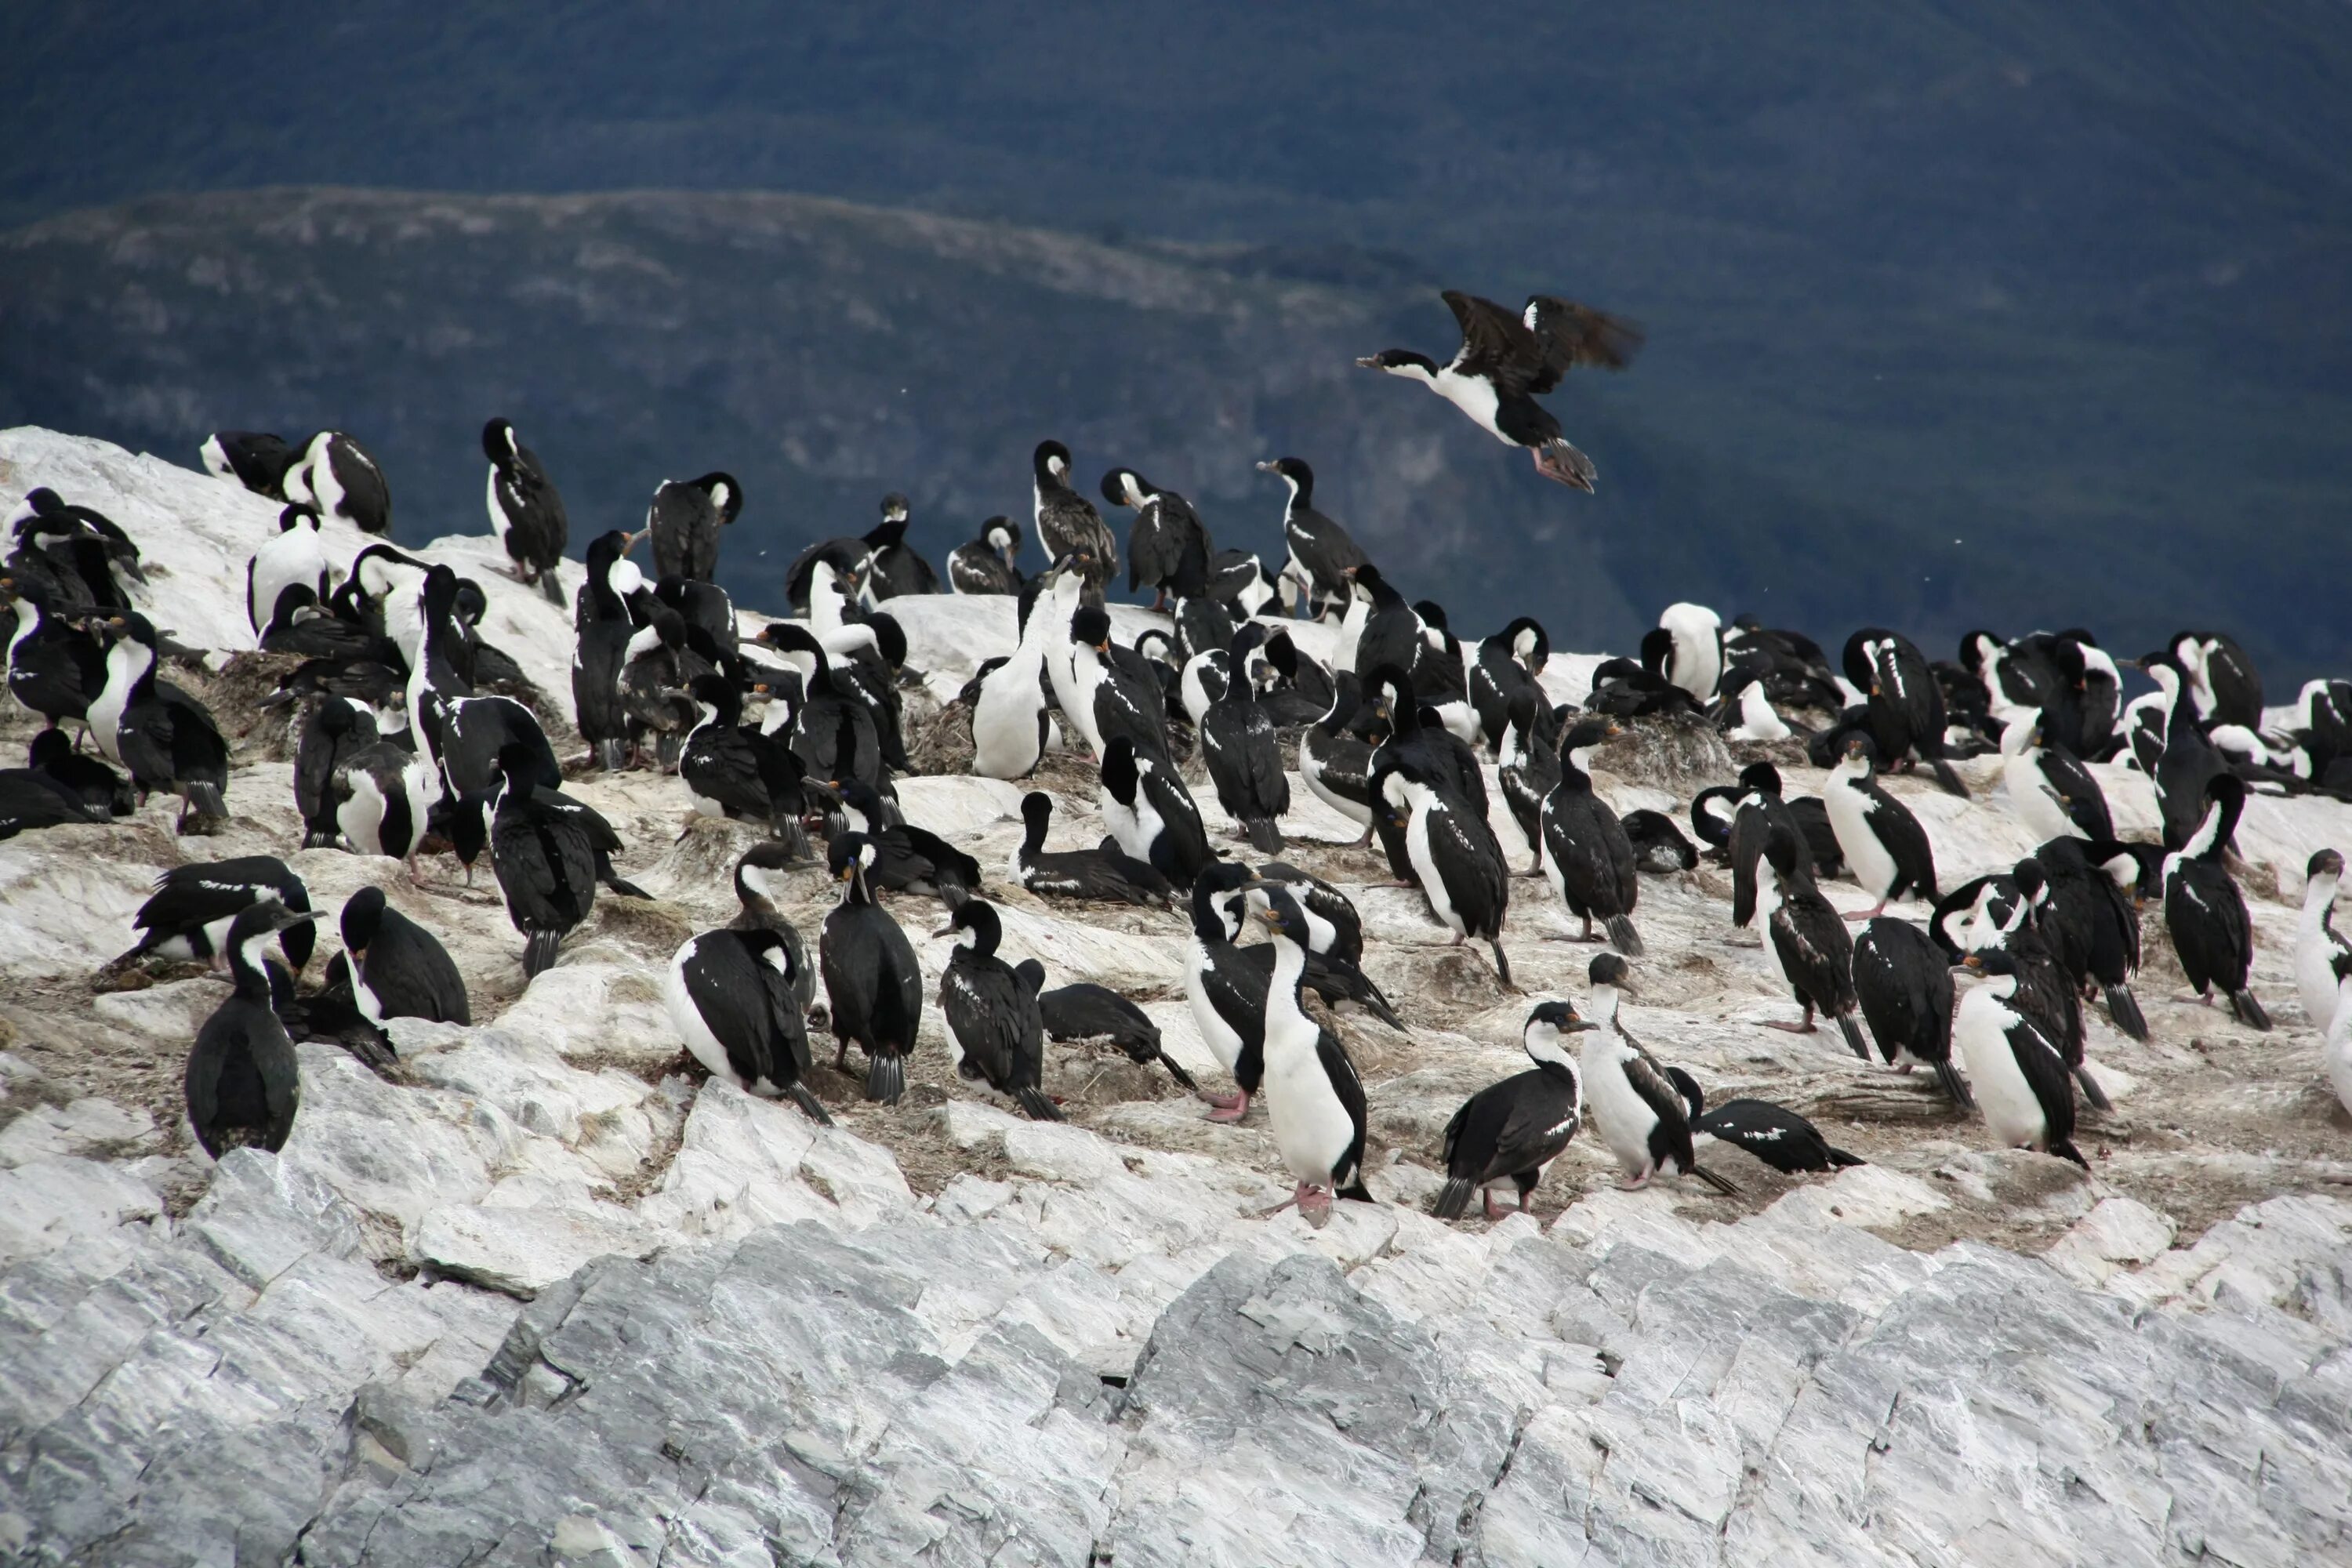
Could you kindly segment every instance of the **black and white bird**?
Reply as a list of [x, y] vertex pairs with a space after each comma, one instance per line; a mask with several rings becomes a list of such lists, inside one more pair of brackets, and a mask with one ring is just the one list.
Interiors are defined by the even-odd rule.
[[[1312, 618], [1327, 618], [1340, 613], [1354, 596], [1349, 570], [1369, 563], [1369, 558], [1342, 525], [1313, 506], [1315, 476], [1304, 459], [1286, 457], [1257, 463], [1258, 469], [1279, 476], [1290, 489], [1283, 522], [1287, 553], [1278, 584], [1286, 606], [1304, 607]], [[1353, 668], [1342, 659], [1339, 668]]]
[[813, 1065], [799, 984], [806, 955], [778, 931], [762, 928], [739, 929], [730, 926], [692, 936], [676, 951], [665, 976], [664, 1001], [669, 1020], [690, 1053], [714, 1076], [756, 1096], [791, 1099], [813, 1121], [831, 1126], [831, 1117], [805, 1081]]
[[299, 1100], [299, 1072], [293, 1044], [272, 1005], [270, 983], [260, 951], [262, 945], [299, 926], [307, 929], [316, 915], [262, 900], [241, 910], [226, 930], [223, 952], [235, 988], [199, 1028], [187, 1061], [184, 1083], [187, 1116], [199, 1144], [215, 1160], [229, 1148], [253, 1146], [277, 1152], [290, 1135]]
[[27, 748], [26, 773], [34, 774], [79, 805], [95, 822], [127, 816], [135, 812], [135, 795], [129, 779], [99, 758], [77, 752], [70, 739], [62, 730], [45, 729], [36, 733]]
[[2255, 731], [2263, 722], [2263, 700], [2261, 678], [2252, 658], [2236, 640], [2226, 634], [2186, 631], [2176, 634], [2167, 646], [2184, 671], [2186, 686], [2199, 720], [2209, 725], [2236, 725]]
[[894, 491], [881, 500], [882, 521], [865, 534], [866, 553], [859, 571], [866, 600], [869, 605], [899, 596], [939, 593], [938, 578], [926, 559], [904, 542], [910, 521], [909, 501], [904, 495]]
[[1236, 1092], [1227, 1095], [1207, 1090], [1197, 1091], [1213, 1108], [1209, 1121], [1239, 1122], [1262, 1084], [1265, 994], [1272, 966], [1259, 967], [1246, 960], [1234, 940], [1239, 933], [1244, 900], [1235, 896], [1254, 879], [1248, 868], [1233, 862], [1217, 862], [1202, 872], [1190, 895], [1192, 932], [1186, 952], [1183, 986], [1195, 1026], [1213, 1055], [1235, 1081]]
[[819, 963], [838, 1047], [835, 1068], [847, 1073], [847, 1051], [854, 1043], [867, 1055], [865, 1099], [878, 1103], [898, 1104], [905, 1090], [905, 1058], [915, 1047], [921, 1013], [922, 975], [913, 949], [899, 923], [876, 901], [867, 876], [877, 855], [874, 846], [859, 834], [835, 835], [828, 847], [829, 874], [844, 888], [840, 903], [825, 916], [821, 936]]
[[949, 587], [953, 594], [971, 595], [1007, 595], [1019, 594], [1023, 580], [1016, 563], [1021, 541], [1017, 527], [1001, 514], [983, 521], [977, 537], [954, 548], [948, 557]]
[[2249, 987], [2254, 935], [2244, 900], [2225, 862], [2223, 847], [2230, 841], [2243, 807], [2245, 785], [2231, 774], [2212, 777], [2205, 785], [2206, 809], [2198, 827], [2186, 843], [2165, 858], [2162, 876], [2166, 923], [2195, 1000], [2210, 1004], [2216, 985], [2227, 995], [2233, 1016], [2252, 1028], [2268, 1030], [2269, 1018]]
[[1769, 963], [1804, 1010], [1799, 1023], [1768, 1019], [1767, 1026], [1795, 1033], [1814, 1033], [1816, 1011], [1834, 1016], [1850, 1050], [1865, 1062], [1869, 1054], [1856, 1018], [1857, 1001], [1852, 970], [1853, 945], [1843, 920], [1818, 889], [1810, 861], [1785, 824], [1769, 831], [1763, 849], [1764, 874], [1759, 879], [1758, 916], [1764, 922], [1765, 952]]
[[1367, 1127], [1365, 1093], [1356, 1068], [1339, 1037], [1304, 1013], [1299, 997], [1308, 949], [1306, 917], [1287, 891], [1277, 887], [1266, 890], [1265, 906], [1256, 912], [1272, 938], [1275, 957], [1265, 996], [1263, 1029], [1264, 1086], [1274, 1142], [1296, 1184], [1292, 1198], [1277, 1208], [1295, 1205], [1311, 1226], [1327, 1225], [1334, 1197], [1374, 1202], [1362, 1182], [1362, 1157]]
[[2075, 1127], [2074, 1081], [2059, 1048], [2016, 1003], [2020, 977], [2014, 957], [1997, 950], [1969, 955], [1954, 973], [1961, 992], [1953, 1026], [1955, 1044], [1990, 1131], [2003, 1147], [2032, 1149], [2067, 1159], [2088, 1170], [2087, 1162], [2072, 1142]]
[[391, 530], [392, 503], [387, 483], [378, 464], [355, 438], [343, 432], [323, 431], [315, 434], [283, 475], [281, 488], [286, 501], [313, 505], [322, 516], [343, 519], [368, 534], [383, 535]]
[[714, 673], [697, 676], [688, 689], [699, 715], [679, 748], [678, 772], [695, 812], [701, 816], [762, 823], [799, 858], [806, 857], [808, 845], [800, 819], [806, 804], [803, 764], [782, 741], [742, 725], [742, 693], [735, 679]]
[[1165, 759], [1168, 753], [1164, 712], [1156, 681], [1118, 657], [1111, 640], [1109, 615], [1100, 605], [1085, 605], [1071, 618], [1071, 679], [1066, 691], [1057, 676], [1056, 691], [1064, 713], [1099, 762], [1112, 738], [1124, 737], [1139, 751]]
[[1137, 514], [1129, 534], [1129, 592], [1150, 586], [1155, 593], [1153, 610], [1167, 608], [1168, 593], [1188, 552], [1194, 553], [1203, 568], [1215, 551], [1195, 510], [1182, 495], [1154, 484], [1131, 468], [1113, 468], [1103, 479], [1101, 491], [1107, 502], [1133, 509]]
[[465, 1025], [471, 1024], [469, 999], [460, 972], [437, 937], [389, 905], [382, 888], [371, 885], [357, 889], [346, 901], [340, 917], [340, 931], [352, 970], [355, 1002], [373, 1023], [403, 1017]]
[[1923, 931], [1906, 921], [1883, 916], [1872, 919], [1854, 941], [1851, 972], [1860, 1011], [1885, 1061], [1905, 1073], [1920, 1065], [1932, 1069], [1944, 1091], [1960, 1107], [1972, 1107], [1970, 1093], [1952, 1060], [1951, 1024], [1954, 994], [1949, 957]]
[[1010, 861], [1013, 879], [1021, 886], [1042, 896], [1169, 907], [1174, 898], [1169, 879], [1149, 864], [1115, 847], [1052, 852], [1044, 848], [1053, 813], [1053, 797], [1039, 790], [1026, 794], [1021, 805], [1025, 833]]
[[1455, 933], [1456, 947], [1475, 937], [1487, 942], [1501, 984], [1515, 989], [1500, 938], [1507, 911], [1509, 868], [1486, 817], [1409, 761], [1381, 777], [1382, 800], [1401, 836], [1431, 912]]
[[0, 608], [13, 609], [15, 626], [5, 650], [6, 687], [10, 696], [53, 729], [65, 720], [86, 721], [90, 706], [107, 688], [110, 671], [107, 646], [79, 617], [79, 612], [60, 605], [51, 590], [12, 570], [0, 574]]
[[87, 717], [91, 731], [108, 755], [125, 768], [141, 795], [164, 790], [180, 795], [184, 805], [175, 826], [184, 834], [193, 826], [205, 832], [229, 815], [225, 796], [229, 773], [228, 747], [207, 709], [181, 688], [157, 678], [158, 633], [143, 615], [125, 609], [108, 617], [96, 626], [108, 640], [106, 685], [91, 700]]
[[1451, 1119], [1443, 1136], [1447, 1181], [1431, 1208], [1434, 1217], [1449, 1220], [1464, 1217], [1474, 1192], [1480, 1195], [1486, 1220], [1504, 1217], [1495, 1203], [1496, 1193], [1515, 1189], [1518, 1212], [1529, 1212], [1531, 1195], [1549, 1164], [1572, 1141], [1582, 1118], [1582, 1089], [1569, 1038], [1591, 1028], [1566, 1002], [1539, 1003], [1523, 1025], [1522, 1046], [1536, 1066], [1472, 1094]]
[[814, 1021], [818, 976], [797, 927], [777, 908], [786, 896], [784, 876], [803, 864], [778, 841], [770, 840], [751, 845], [738, 860], [732, 879], [740, 907], [729, 928], [736, 931], [771, 931], [782, 938], [789, 955], [786, 968], [799, 1008]]
[[1629, 323], [1552, 295], [1531, 296], [1519, 314], [1458, 290], [1445, 290], [1442, 296], [1461, 327], [1463, 341], [1454, 358], [1444, 366], [1412, 350], [1391, 349], [1358, 361], [1359, 365], [1422, 382], [1502, 443], [1529, 449], [1539, 474], [1574, 489], [1591, 491], [1596, 472], [1591, 459], [1563, 437], [1558, 419], [1535, 399], [1554, 390], [1571, 367], [1623, 370], [1643, 342], [1640, 331]]
[[1765, 674], [1758, 664], [1742, 659], [1730, 663], [1723, 677], [1718, 700], [1720, 710], [1717, 721], [1727, 740], [1766, 742], [1788, 740], [1795, 731], [1771, 705]]
[[2002, 733], [2003, 776], [2011, 811], [2038, 840], [2070, 836], [2103, 842], [2115, 838], [2112, 815], [2101, 784], [2078, 755], [2047, 738], [2040, 709], [2013, 717]]
[[1621, 822], [1633, 848], [1638, 868], [1654, 876], [1694, 870], [1697, 865], [1699, 851], [1664, 813], [1643, 807], [1625, 814]]
[[1239, 636], [1229, 656], [1234, 664], [1222, 696], [1213, 700], [1200, 721], [1202, 748], [1220, 805], [1259, 854], [1279, 854], [1285, 847], [1279, 819], [1290, 810], [1289, 789], [1274, 721], [1258, 704], [1255, 687], [1241, 666], [1246, 653]]
[[296, 584], [311, 589], [314, 602], [323, 604], [331, 590], [330, 569], [321, 537], [319, 512], [311, 506], [289, 504], [280, 510], [277, 531], [247, 560], [247, 603], [249, 620], [257, 635], [271, 623], [282, 590]]
[[1046, 559], [1058, 562], [1068, 556], [1076, 556], [1087, 603], [1100, 603], [1106, 583], [1117, 573], [1118, 563], [1115, 538], [1093, 504], [1070, 485], [1071, 456], [1067, 447], [1056, 440], [1041, 442], [1033, 454], [1033, 496], [1034, 525]]
[[1737, 1194], [1737, 1186], [1696, 1163], [1686, 1099], [1675, 1081], [1676, 1070], [1664, 1068], [1626, 1032], [1619, 1016], [1620, 994], [1633, 992], [1631, 970], [1620, 954], [1604, 952], [1594, 957], [1587, 972], [1591, 993], [1585, 1013], [1591, 1026], [1579, 1036], [1579, 1058], [1588, 1113], [1622, 1169], [1621, 1189], [1639, 1190], [1657, 1175], [1695, 1174], [1720, 1193]]
[[981, 1080], [1010, 1098], [1033, 1120], [1059, 1121], [1066, 1119], [1042, 1086], [1044, 1027], [1038, 994], [998, 952], [1003, 926], [996, 908], [986, 900], [975, 899], [957, 906], [947, 925], [932, 933], [933, 938], [954, 938], [954, 951], [940, 977], [939, 1001], [956, 1055], [957, 1073], [967, 1080]]
[[1591, 749], [1622, 731], [1607, 719], [1581, 720], [1561, 738], [1558, 781], [1540, 806], [1538, 838], [1541, 868], [1569, 911], [1583, 922], [1579, 941], [1597, 941], [1592, 924], [1597, 917], [1606, 927], [1608, 942], [1627, 956], [1641, 957], [1643, 945], [1631, 917], [1640, 895], [1639, 878], [1632, 844], [1612, 807], [1593, 791], [1587, 765]]
[[259, 630], [258, 644], [262, 651], [341, 661], [387, 662], [397, 656], [390, 641], [362, 625], [348, 620], [321, 606], [316, 591], [307, 583], [289, 583], [279, 590], [275, 606]]
[[1332, 702], [1323, 715], [1302, 733], [1297, 746], [1298, 772], [1309, 793], [1347, 818], [1363, 826], [1365, 834], [1355, 842], [1359, 847], [1370, 839], [1377, 804], [1370, 777], [1374, 746], [1355, 731], [1354, 725], [1363, 706], [1360, 687], [1352, 670], [1335, 673]]
[[1666, 633], [1670, 650], [1662, 673], [1671, 684], [1684, 690], [1703, 706], [1714, 702], [1721, 687], [1725, 668], [1721, 618], [1715, 610], [1694, 603], [1679, 602], [1667, 606], [1661, 614], [1658, 627]]
[[1914, 813], [1887, 791], [1876, 775], [1877, 757], [1874, 743], [1867, 735], [1854, 734], [1847, 738], [1844, 753], [1824, 782], [1822, 798], [1845, 863], [1864, 889], [1878, 900], [1871, 910], [1846, 914], [1845, 920], [1870, 920], [1883, 913], [1888, 901], [1898, 897], [1920, 898], [1932, 903], [1939, 898], [1931, 844]]
[[1509, 814], [1530, 848], [1529, 865], [1522, 876], [1540, 875], [1545, 866], [1541, 823], [1544, 805], [1560, 782], [1559, 745], [1565, 738], [1549, 709], [1540, 706], [1532, 692], [1521, 690], [1514, 694], [1496, 752], [1496, 784]]
[[1917, 763], [1927, 763], [1945, 792], [1966, 798], [1969, 792], [1946, 756], [1946, 709], [1942, 690], [1926, 658], [1909, 638], [1883, 627], [1865, 627], [1853, 634], [1843, 651], [1844, 677], [1864, 698], [1868, 720], [1883, 766], [1905, 772]]
[[[184, 962], [208, 962], [218, 967], [226, 951], [227, 934], [236, 916], [253, 904], [269, 900], [299, 914], [311, 909], [305, 882], [281, 858], [253, 856], [177, 867], [163, 873], [155, 881], [153, 893], [132, 916], [131, 925], [140, 933], [138, 942], [109, 965], [115, 968], [151, 956]], [[296, 923], [286, 927], [280, 949], [296, 973], [306, 967], [313, 951], [315, 932], [308, 924]]]
[[296, 806], [305, 824], [303, 847], [333, 847], [341, 832], [334, 778], [348, 762], [380, 741], [378, 728], [371, 709], [331, 693], [315, 703], [302, 724], [297, 743], [292, 781]]
[[722, 530], [739, 517], [742, 503], [741, 487], [730, 474], [714, 470], [690, 481], [665, 480], [658, 486], [649, 504], [644, 533], [651, 533], [656, 576], [676, 576], [691, 581], [709, 581], [714, 579]]
[[1697, 1084], [1685, 1074], [1671, 1073], [1685, 1099], [1693, 1137], [1706, 1136], [1734, 1146], [1785, 1174], [1824, 1172], [1865, 1163], [1857, 1156], [1829, 1144], [1817, 1127], [1806, 1118], [1777, 1103], [1751, 1098], [1738, 1098], [1707, 1109]]
[[[2194, 712], [2187, 670], [2173, 655], [2160, 652], [2145, 656], [2137, 664], [2159, 688], [2163, 722], [2152, 746], [2137, 735], [2132, 742], [2135, 758], [2150, 776], [2161, 818], [2163, 842], [2169, 851], [2184, 847], [2208, 811], [2208, 786], [2212, 778], [2230, 772], [2229, 763], [2210, 742]], [[2226, 834], [2221, 847], [2233, 847]]]
[[1059, 1043], [1107, 1042], [1121, 1050], [1134, 1064], [1148, 1067], [1155, 1063], [1164, 1068], [1173, 1081], [1190, 1092], [1199, 1088], [1192, 1074], [1164, 1050], [1160, 1026], [1129, 998], [1108, 987], [1090, 983], [1077, 983], [1053, 989], [1044, 989], [1045, 966], [1032, 958], [1015, 966], [1015, 971], [1036, 994], [1046, 1037]]
[[1045, 689], [1047, 647], [1067, 644], [1068, 620], [1054, 628], [1047, 601], [1041, 595], [1021, 630], [1013, 655], [983, 664], [963, 693], [970, 704], [974, 751], [973, 772], [981, 776], [1009, 780], [1025, 778], [1038, 767], [1055, 734]]
[[2339, 965], [2352, 969], [2352, 944], [2335, 928], [2333, 916], [2344, 869], [2343, 855], [2332, 848], [2324, 848], [2312, 855], [2306, 865], [2306, 883], [2298, 921], [2294, 963], [2297, 984], [2308, 1022], [2325, 1037], [2333, 1022], [2339, 994]]
[[568, 542], [568, 521], [561, 495], [535, 452], [522, 445], [510, 421], [495, 416], [483, 427], [482, 445], [489, 464], [486, 503], [494, 534], [499, 539], [523, 584], [537, 585], [550, 602], [561, 605], [564, 597], [556, 572]]
[[1465, 694], [1488, 747], [1498, 752], [1508, 730], [1515, 703], [1523, 698], [1537, 713], [1547, 712], [1550, 705], [1538, 682], [1548, 664], [1550, 647], [1544, 626], [1532, 617], [1519, 616], [1496, 633], [1480, 640], [1467, 660]]
[[1187, 889], [1213, 858], [1197, 805], [1178, 770], [1164, 759], [1139, 751], [1124, 735], [1110, 740], [1100, 767], [1098, 805], [1107, 829], [1126, 854], [1150, 865], [1175, 887]]
[[440, 783], [428, 758], [390, 741], [380, 740], [341, 757], [327, 785], [338, 831], [356, 854], [385, 856], [404, 862], [412, 881], [422, 879], [415, 857], [426, 835], [431, 809], [440, 792]]
[[2138, 876], [2138, 858], [2115, 841], [2093, 844], [2070, 836], [2053, 838], [2038, 847], [2033, 858], [2042, 867], [2048, 889], [2047, 920], [2063, 936], [2057, 946], [2065, 967], [2078, 984], [2101, 987], [2114, 1026], [2134, 1039], [2147, 1040], [2149, 1029], [2130, 984], [2140, 968], [2142, 938], [2136, 890]]
[[527, 940], [522, 963], [527, 981], [552, 966], [562, 939], [586, 920], [593, 908], [599, 868], [593, 831], [577, 804], [538, 782], [537, 760], [529, 747], [509, 743], [498, 754], [501, 779], [488, 836], [492, 864], [512, 925]]
[[206, 470], [215, 478], [240, 485], [252, 493], [284, 501], [283, 482], [287, 470], [299, 456], [281, 437], [270, 432], [235, 430], [211, 432], [200, 447], [200, 458]]
[[954, 908], [982, 890], [982, 872], [978, 861], [934, 833], [911, 823], [895, 819], [873, 787], [854, 780], [833, 792], [847, 830], [866, 838], [874, 854], [866, 863], [866, 883], [875, 891], [901, 891], [934, 898]]

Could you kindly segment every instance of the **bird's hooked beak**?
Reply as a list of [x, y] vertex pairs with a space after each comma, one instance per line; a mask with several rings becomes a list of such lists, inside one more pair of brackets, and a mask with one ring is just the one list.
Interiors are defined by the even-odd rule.
[[135, 582], [143, 586], [148, 585], [148, 579], [137, 559], [125, 555], [113, 558], [111, 563], [120, 567]]
[[1359, 356], [1354, 363], [1359, 368], [1384, 369], [1378, 356]]
[[1557, 1026], [1558, 1032], [1564, 1034], [1569, 1034], [1595, 1031], [1599, 1026], [1595, 1022], [1580, 1016], [1574, 1016], [1563, 1024]]
[[1269, 460], [1259, 460], [1255, 466], [1259, 471], [1274, 472], [1277, 471], [1276, 461]]
[[649, 530], [641, 530], [626, 534], [622, 551], [623, 555], [626, 555], [649, 533]]
[[950, 937], [956, 934], [956, 928], [952, 922], [929, 933], [931, 939], [938, 939]]
[[1952, 972], [1957, 974], [1981, 974], [1983, 971], [1983, 963], [1979, 955], [1972, 953], [1966, 956], [1952, 967]]

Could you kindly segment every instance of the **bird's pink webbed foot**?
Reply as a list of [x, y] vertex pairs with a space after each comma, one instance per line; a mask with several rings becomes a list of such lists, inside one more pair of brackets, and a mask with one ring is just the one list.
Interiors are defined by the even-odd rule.
[[1237, 1124], [1245, 1116], [1251, 1097], [1245, 1090], [1230, 1095], [1222, 1095], [1201, 1090], [1201, 1096], [1213, 1107], [1206, 1119], [1211, 1121]]

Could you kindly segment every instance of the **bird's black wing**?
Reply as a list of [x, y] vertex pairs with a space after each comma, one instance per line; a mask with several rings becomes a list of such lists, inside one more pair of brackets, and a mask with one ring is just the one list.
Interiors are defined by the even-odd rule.
[[1525, 389], [1533, 395], [1551, 391], [1569, 370], [1585, 365], [1616, 372], [1627, 367], [1645, 339], [1636, 324], [1570, 300], [1537, 294], [1528, 298], [1522, 321], [1539, 348], [1543, 370]]
[[2043, 1111], [2048, 1143], [2053, 1146], [2071, 1142], [2075, 1124], [2074, 1079], [2061, 1052], [2032, 1021], [2021, 1016], [2006, 1030], [2006, 1037], [2020, 1069]]
[[1343, 1192], [1353, 1187], [1357, 1195], [1364, 1195], [1361, 1187], [1361, 1162], [1367, 1129], [1367, 1100], [1358, 1071], [1339, 1037], [1328, 1028], [1318, 1031], [1318, 1056], [1336, 1095], [1350, 1120], [1354, 1134], [1332, 1172], [1333, 1185]]
[[1523, 319], [1495, 302], [1457, 290], [1445, 290], [1442, 296], [1460, 324], [1464, 340], [1451, 368], [1465, 375], [1490, 379], [1506, 397], [1525, 394], [1546, 374], [1542, 347]]
[[963, 1056], [993, 1088], [1006, 1091], [1014, 1086], [1017, 1060], [1022, 1046], [1022, 1003], [1027, 999], [1017, 979], [1003, 966], [967, 962], [950, 963], [942, 975], [939, 993], [941, 1010]]
[[1695, 1161], [1685, 1100], [1657, 1061], [1645, 1049], [1625, 1036], [1634, 1053], [1623, 1062], [1628, 1081], [1657, 1118], [1657, 1126], [1651, 1135], [1653, 1151], [1675, 1159], [1680, 1171], [1690, 1172]]

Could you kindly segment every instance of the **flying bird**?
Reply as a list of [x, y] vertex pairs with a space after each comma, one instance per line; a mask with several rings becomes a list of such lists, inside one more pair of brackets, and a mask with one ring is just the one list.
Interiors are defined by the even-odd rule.
[[1594, 489], [1595, 468], [1590, 458], [1564, 437], [1558, 419], [1535, 399], [1554, 390], [1570, 369], [1580, 366], [1623, 370], [1643, 342], [1635, 325], [1582, 305], [1547, 295], [1531, 296], [1520, 314], [1455, 289], [1442, 294], [1461, 326], [1464, 340], [1453, 361], [1442, 366], [1415, 350], [1391, 349], [1358, 360], [1358, 365], [1421, 382], [1462, 410], [1475, 425], [1506, 444], [1528, 448], [1539, 474], [1587, 493]]

